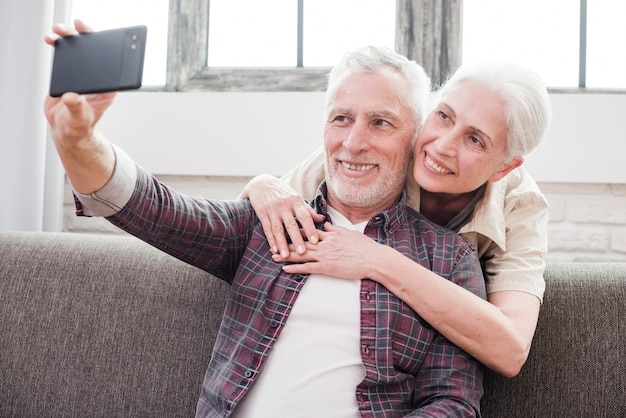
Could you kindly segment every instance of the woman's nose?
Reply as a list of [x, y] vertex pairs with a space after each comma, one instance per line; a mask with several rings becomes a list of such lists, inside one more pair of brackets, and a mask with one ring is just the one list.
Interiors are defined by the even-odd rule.
[[435, 141], [435, 148], [437, 152], [443, 155], [451, 155], [456, 153], [456, 148], [458, 142], [456, 136], [453, 132], [446, 132], [438, 137]]

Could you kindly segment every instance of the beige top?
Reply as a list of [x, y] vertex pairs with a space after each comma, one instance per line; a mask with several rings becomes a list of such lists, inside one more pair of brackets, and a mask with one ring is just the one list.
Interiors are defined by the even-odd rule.
[[[532, 294], [542, 300], [545, 289], [543, 275], [545, 268], [544, 256], [547, 250], [548, 203], [535, 182], [522, 165], [497, 182], [488, 183], [483, 199], [477, 203], [471, 219], [458, 231], [476, 247], [483, 266], [486, 281], [487, 293], [508, 290], [520, 291]], [[324, 177], [324, 155], [323, 148], [319, 148], [311, 156], [281, 178], [306, 199], [312, 198]], [[412, 176], [408, 176], [406, 186], [408, 205], [419, 211], [420, 203], [420, 191]]]

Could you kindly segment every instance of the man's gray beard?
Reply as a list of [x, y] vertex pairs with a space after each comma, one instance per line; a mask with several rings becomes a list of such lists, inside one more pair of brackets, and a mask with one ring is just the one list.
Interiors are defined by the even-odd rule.
[[[403, 190], [407, 174], [413, 175], [407, 171], [411, 167], [413, 146], [411, 148], [404, 169], [399, 175], [394, 178], [379, 178], [374, 185], [367, 187], [360, 187], [357, 179], [353, 182], [348, 179], [344, 182], [340, 182], [328, 166], [327, 161], [325, 161], [324, 168], [327, 185], [340, 202], [347, 205], [360, 208], [364, 208], [373, 207], [379, 204], [389, 196], [389, 190]], [[335, 171], [338, 168], [334, 167]]]
[[383, 181], [378, 181], [373, 186], [363, 187], [356, 182], [339, 181], [335, 178], [328, 181], [328, 186], [339, 201], [346, 205], [354, 207], [363, 208], [373, 207], [377, 205], [387, 197], [390, 189], [389, 185], [383, 184]]

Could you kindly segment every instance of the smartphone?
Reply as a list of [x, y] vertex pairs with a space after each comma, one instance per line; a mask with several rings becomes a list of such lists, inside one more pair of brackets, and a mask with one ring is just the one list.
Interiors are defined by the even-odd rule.
[[58, 38], [55, 43], [50, 89], [50, 95], [57, 98], [66, 92], [74, 92], [83, 94], [136, 89], [141, 87], [147, 32], [146, 26], [135, 26], [87, 33]]

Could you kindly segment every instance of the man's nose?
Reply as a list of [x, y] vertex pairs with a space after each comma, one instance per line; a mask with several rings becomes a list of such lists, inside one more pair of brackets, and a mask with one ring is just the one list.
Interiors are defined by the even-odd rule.
[[371, 145], [371, 134], [368, 128], [367, 123], [357, 121], [353, 125], [348, 134], [344, 140], [343, 144], [346, 149], [353, 153], [357, 153], [366, 149]]

